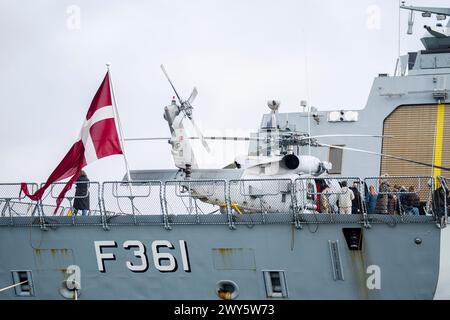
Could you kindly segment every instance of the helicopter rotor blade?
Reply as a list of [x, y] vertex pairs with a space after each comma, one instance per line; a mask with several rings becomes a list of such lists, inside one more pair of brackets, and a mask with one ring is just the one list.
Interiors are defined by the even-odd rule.
[[[268, 140], [265, 138], [245, 137], [223, 136], [221, 137], [219, 136], [203, 136], [203, 139], [206, 140], [225, 141], [249, 141]], [[189, 137], [186, 139], [202, 139], [199, 137]]]
[[205, 148], [208, 153], [212, 152], [211, 151], [208, 144], [207, 143], [204, 138], [203, 135], [198, 127], [192, 118], [190, 120], [200, 139], [204, 148]]
[[169, 140], [172, 138], [166, 137], [149, 137], [145, 138], [125, 138], [124, 141], [145, 141], [162, 140]]
[[364, 137], [383, 138], [392, 138], [393, 136], [380, 135], [362, 134], [330, 134], [326, 135], [320, 135], [312, 136], [301, 138], [301, 140], [306, 140], [319, 138], [332, 137]]
[[443, 167], [430, 164], [402, 157], [395, 156], [376, 152], [354, 148], [349, 147], [345, 147], [330, 145], [331, 144], [318, 143], [318, 146], [327, 147], [338, 149], [351, 151], [364, 153], [368, 154], [377, 155], [383, 157], [390, 158], [398, 160], [412, 163], [424, 166], [440, 169], [446, 171], [450, 171], [450, 168]]
[[[194, 140], [198, 140], [202, 139], [205, 140], [226, 141], [249, 141], [266, 140], [265, 138], [243, 137], [226, 137], [210, 136], [206, 137], [204, 136], [202, 137], [185, 137], [185, 139]], [[143, 137], [141, 138], [125, 138], [124, 141], [148, 141], [165, 140], [169, 140], [173, 138], [167, 137]]]
[[194, 87], [192, 92], [187, 101], [190, 104], [192, 104], [196, 97], [197, 97], [198, 93], [198, 91], [196, 87]]
[[183, 102], [180, 96], [176, 90], [168, 74], [165, 69], [164, 65], [162, 63], [160, 66], [162, 71], [170, 84], [177, 97], [180, 104], [183, 104]]

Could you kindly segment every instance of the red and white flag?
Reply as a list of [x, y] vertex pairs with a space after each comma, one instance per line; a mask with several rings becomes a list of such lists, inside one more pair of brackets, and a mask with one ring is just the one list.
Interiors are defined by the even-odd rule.
[[108, 156], [118, 154], [123, 154], [116, 128], [111, 94], [109, 73], [107, 73], [91, 104], [77, 140], [56, 168], [51, 174], [43, 187], [39, 189], [33, 194], [29, 193], [26, 182], [21, 184], [21, 190], [31, 199], [35, 201], [41, 199], [46, 189], [53, 183], [71, 177], [57, 198], [55, 213], [58, 209], [67, 191], [71, 188], [73, 183], [77, 179], [82, 168], [98, 159]]

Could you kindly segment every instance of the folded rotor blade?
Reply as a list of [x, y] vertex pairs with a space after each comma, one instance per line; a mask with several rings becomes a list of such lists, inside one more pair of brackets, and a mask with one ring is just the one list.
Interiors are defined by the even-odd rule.
[[171, 86], [178, 99], [179, 103], [182, 104], [183, 102], [181, 98], [175, 88], [168, 74], [165, 69], [164, 65], [162, 63], [160, 66], [163, 72]]
[[376, 152], [365, 150], [355, 148], [330, 145], [331, 144], [318, 143], [318, 146], [327, 147], [338, 149], [351, 151], [364, 153], [369, 154], [377, 155], [383, 157], [395, 159], [420, 165], [439, 169], [446, 171], [450, 171], [450, 168], [443, 167], [430, 164], [410, 159], [391, 155]]
[[193, 119], [190, 119], [201, 141], [203, 146], [209, 154], [211, 150], [210, 150], [209, 146], [205, 140], [200, 130], [196, 124]]
[[192, 92], [187, 101], [190, 104], [192, 104], [198, 94], [198, 91], [196, 87], [194, 87]]

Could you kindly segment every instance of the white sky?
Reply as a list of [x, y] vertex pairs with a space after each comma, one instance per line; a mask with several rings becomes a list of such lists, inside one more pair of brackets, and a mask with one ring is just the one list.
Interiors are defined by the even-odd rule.
[[[359, 109], [364, 107], [374, 78], [379, 73], [393, 73], [398, 47], [398, 1], [334, 0], [283, 1], [179, 0], [82, 0], [0, 0], [0, 145], [2, 152], [0, 159], [0, 182], [44, 181], [74, 143], [90, 103], [106, 71], [105, 62], [112, 62], [113, 81], [125, 137], [148, 136], [169, 136], [169, 129], [162, 117], [164, 105], [169, 104], [173, 93], [158, 66], [163, 62], [182, 96], [187, 97], [195, 84], [200, 92], [194, 104], [194, 116], [206, 134], [242, 135], [258, 127], [263, 113], [267, 113], [266, 100], [275, 98], [281, 101], [281, 112], [292, 112], [300, 109], [299, 101], [303, 99], [320, 109], [348, 108]], [[132, 169], [174, 168], [169, 144], [162, 142], [127, 142], [126, 149]], [[86, 169], [91, 180], [121, 179], [124, 174], [123, 157], [111, 156], [89, 165]], [[419, 39], [423, 32], [423, 20], [416, 14], [415, 35], [406, 36], [407, 12], [403, 12], [401, 21], [402, 53], [422, 49]], [[415, 5], [448, 6], [448, 1], [435, 0], [409, 3]]]

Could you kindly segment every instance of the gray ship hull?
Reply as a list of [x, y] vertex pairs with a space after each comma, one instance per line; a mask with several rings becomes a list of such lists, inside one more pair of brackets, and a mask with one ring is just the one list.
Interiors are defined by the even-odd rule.
[[[14, 226], [10, 226], [12, 219], [5, 217], [1, 218], [0, 249], [0, 283], [4, 286], [11, 284], [15, 270], [31, 271], [32, 296], [19, 296], [17, 288], [0, 292], [0, 299], [65, 299], [61, 291], [68, 276], [67, 269], [71, 264], [80, 267], [78, 299], [218, 299], [217, 288], [219, 281], [233, 281], [237, 286], [235, 299], [267, 299], [269, 295], [264, 271], [283, 271], [285, 296], [279, 299], [433, 299], [438, 285], [442, 229], [437, 228], [432, 217], [402, 217], [375, 215], [369, 229], [361, 226], [362, 217], [358, 215], [322, 215], [307, 216], [299, 228], [285, 220], [282, 214], [266, 214], [266, 224], [255, 224], [247, 216], [238, 221], [234, 230], [228, 228], [225, 215], [221, 226], [219, 216], [214, 217], [214, 224], [208, 224], [206, 216], [202, 224], [173, 225], [170, 231], [155, 223], [159, 216], [142, 217], [136, 224], [129, 216], [117, 217], [109, 221], [109, 230], [103, 229], [100, 217], [51, 217], [44, 231], [40, 226], [39, 219], [35, 217], [14, 218]], [[362, 239], [360, 250], [350, 250], [343, 231], [344, 227], [361, 229]], [[159, 253], [170, 253], [175, 261], [175, 269], [167, 271], [156, 270], [174, 262], [167, 258], [158, 259]], [[126, 249], [124, 243], [131, 240], [140, 241], [146, 251], [142, 256], [135, 242]], [[147, 259], [147, 269], [133, 272], [126, 263], [136, 266], [144, 264]], [[98, 241], [113, 241], [117, 246], [102, 246], [98, 248]], [[174, 246], [154, 246], [157, 240], [165, 240]], [[104, 254], [113, 254], [113, 258], [105, 256], [98, 256]]]

